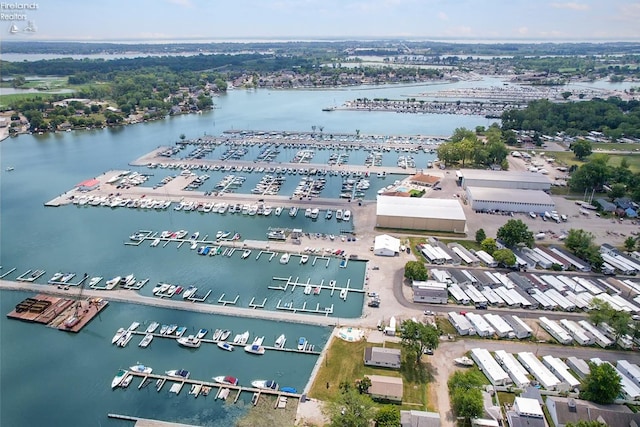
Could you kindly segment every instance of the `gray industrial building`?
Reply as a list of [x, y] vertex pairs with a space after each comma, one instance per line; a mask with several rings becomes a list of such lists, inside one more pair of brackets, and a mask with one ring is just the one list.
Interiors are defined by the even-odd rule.
[[543, 191], [539, 190], [526, 190], [498, 188], [467, 186], [466, 191], [467, 199], [471, 207], [475, 211], [491, 211], [495, 210], [511, 212], [528, 212], [543, 213], [546, 211], [551, 211], [555, 209], [555, 203], [551, 197]]
[[542, 174], [530, 172], [512, 171], [499, 171], [468, 169], [462, 169], [456, 172], [461, 185], [465, 189], [469, 187], [485, 187], [509, 189], [530, 190], [537, 190], [546, 191], [551, 189], [551, 182], [548, 177]]
[[458, 199], [436, 199], [408, 197], [378, 196], [376, 211], [376, 226], [384, 228], [438, 231], [461, 233], [466, 232], [466, 216]]
[[438, 282], [436, 281], [429, 280], [425, 281], [413, 281], [412, 287], [414, 295], [413, 298], [413, 302], [431, 303], [446, 304], [448, 300], [447, 284]]

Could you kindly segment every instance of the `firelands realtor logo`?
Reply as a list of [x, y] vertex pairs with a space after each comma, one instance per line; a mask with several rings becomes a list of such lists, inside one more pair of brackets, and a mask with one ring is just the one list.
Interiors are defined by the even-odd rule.
[[31, 14], [39, 9], [39, 3], [34, 3], [0, 2], [0, 21], [11, 21], [8, 32], [13, 35], [21, 33], [35, 33], [37, 30], [35, 23], [30, 16]]

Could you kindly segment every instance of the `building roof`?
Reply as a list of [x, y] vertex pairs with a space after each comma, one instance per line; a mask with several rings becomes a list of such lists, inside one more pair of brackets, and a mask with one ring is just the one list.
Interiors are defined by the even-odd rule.
[[440, 420], [440, 416], [438, 413], [422, 411], [412, 410], [401, 410], [400, 413], [400, 423], [401, 427], [440, 427], [441, 423]]
[[529, 398], [517, 397], [515, 399], [514, 406], [517, 406], [517, 410], [520, 415], [532, 416], [537, 417], [543, 417], [544, 415], [542, 409], [538, 400]]
[[411, 182], [415, 182], [417, 183], [433, 185], [441, 180], [441, 177], [436, 176], [427, 174], [423, 174], [419, 173], [421, 174], [416, 174], [410, 177], [409, 180]]
[[456, 199], [443, 199], [421, 198], [410, 197], [408, 198], [398, 198], [381, 195], [377, 197], [377, 215], [385, 216], [404, 217], [414, 217], [440, 219], [461, 220], [467, 220], [460, 202]]
[[550, 398], [555, 404], [556, 411], [556, 419], [560, 424], [575, 423], [581, 420], [589, 421], [601, 419], [609, 426], [630, 426], [632, 420], [636, 423], [640, 423], [640, 413], [633, 413], [627, 406], [614, 404], [608, 405], [599, 405], [588, 401], [554, 396], [547, 396], [547, 402]]
[[506, 181], [510, 182], [514, 181], [531, 182], [550, 184], [549, 178], [544, 175], [538, 173], [523, 171], [497, 171], [473, 169], [461, 169], [460, 171], [465, 180], [471, 180], [475, 179], [480, 180]]
[[403, 383], [402, 378], [377, 375], [366, 375], [371, 381], [371, 385], [368, 390], [368, 394], [375, 396], [385, 396], [401, 400], [403, 396]]
[[76, 187], [92, 187], [96, 186], [100, 184], [100, 181], [94, 178], [95, 179], [88, 179], [76, 185]]
[[400, 239], [398, 239], [386, 234], [382, 234], [384, 235], [379, 235], [375, 237], [374, 242], [374, 251], [381, 249], [388, 249], [394, 252], [399, 252], [400, 248]]
[[470, 195], [472, 200], [477, 201], [505, 202], [533, 204], [555, 205], [555, 203], [549, 195], [543, 191], [539, 190], [508, 189], [484, 187], [476, 187], [468, 186], [467, 191]]
[[387, 364], [391, 364], [400, 366], [401, 360], [401, 352], [399, 349], [395, 349], [379, 347], [366, 347], [364, 356], [365, 362], [369, 361], [374, 362]]

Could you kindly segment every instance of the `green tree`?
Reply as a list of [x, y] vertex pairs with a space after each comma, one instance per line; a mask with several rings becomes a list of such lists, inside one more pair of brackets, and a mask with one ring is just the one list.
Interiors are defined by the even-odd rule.
[[570, 148], [574, 153], [576, 157], [580, 160], [582, 160], [592, 154], [592, 146], [590, 142], [585, 140], [579, 140], [571, 144]]
[[400, 409], [395, 405], [384, 405], [378, 409], [374, 419], [376, 427], [396, 427], [400, 425]]
[[483, 380], [479, 371], [457, 371], [448, 379], [448, 386], [451, 399], [452, 408], [457, 416], [466, 418], [475, 418], [479, 416], [483, 413], [483, 401], [480, 389], [483, 384]]
[[480, 244], [483, 250], [489, 254], [490, 255], [492, 255], [497, 249], [497, 244], [494, 238], [485, 238]]
[[507, 248], [502, 248], [504, 249], [499, 249], [495, 251], [492, 255], [495, 261], [500, 265], [507, 267], [513, 267], [516, 263], [516, 258], [515, 254], [511, 250]]
[[325, 406], [324, 413], [330, 420], [329, 426], [334, 427], [369, 427], [375, 415], [375, 410], [374, 403], [368, 395], [360, 394], [355, 388], [347, 388], [346, 390], [342, 390], [335, 401], [330, 402]]
[[565, 240], [565, 247], [575, 254], [580, 257], [582, 252], [593, 244], [595, 237], [591, 232], [580, 229], [570, 229], [567, 234], [567, 238]]
[[405, 265], [404, 277], [410, 280], [423, 281], [428, 278], [428, 273], [426, 268], [423, 262], [419, 261], [408, 261]]
[[521, 219], [515, 220], [511, 219], [504, 225], [498, 229], [497, 236], [500, 239], [504, 242], [506, 246], [516, 246], [522, 244], [526, 245], [528, 247], [532, 247], [534, 240], [533, 233], [529, 230], [527, 225]]
[[615, 183], [610, 186], [611, 190], [608, 192], [608, 196], [611, 200], [615, 200], [616, 198], [623, 197], [626, 193], [626, 185], [621, 183]]
[[436, 349], [439, 343], [439, 331], [433, 324], [425, 324], [411, 320], [405, 320], [402, 324], [401, 333], [402, 345], [409, 354], [413, 354], [416, 359], [416, 364], [420, 362], [422, 354], [428, 349]]
[[613, 170], [607, 164], [609, 157], [605, 154], [595, 154], [591, 157], [589, 162], [582, 165], [572, 174], [570, 179], [569, 184], [572, 189], [580, 191], [594, 188], [598, 191], [607, 182]]
[[481, 228], [477, 230], [475, 234], [475, 239], [476, 243], [481, 244], [482, 241], [486, 239], [486, 237], [487, 237], [485, 232], [484, 229]]
[[632, 237], [634, 236], [630, 236], [625, 239], [624, 244], [625, 249], [630, 252], [633, 251], [636, 245], [636, 238]]
[[618, 397], [621, 391], [621, 379], [613, 366], [605, 362], [599, 365], [589, 362], [590, 372], [584, 379], [580, 397], [593, 402], [601, 404], [610, 404]]
[[366, 376], [362, 377], [357, 383], [357, 388], [360, 394], [366, 393], [369, 389], [370, 388], [372, 383], [370, 378]]

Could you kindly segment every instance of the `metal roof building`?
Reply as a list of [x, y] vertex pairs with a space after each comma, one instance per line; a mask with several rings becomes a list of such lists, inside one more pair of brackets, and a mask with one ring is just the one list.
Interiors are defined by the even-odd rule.
[[521, 319], [515, 315], [504, 315], [503, 317], [506, 322], [510, 325], [513, 331], [517, 338], [521, 339], [529, 337], [533, 334], [533, 330]]
[[466, 229], [466, 217], [458, 199], [439, 199], [407, 197], [377, 196], [376, 226], [386, 228], [441, 231], [460, 233], [464, 233]]
[[488, 350], [480, 348], [475, 348], [471, 350], [471, 357], [478, 365], [493, 385], [505, 385], [511, 382], [510, 377], [502, 368], [491, 355]]
[[483, 187], [472, 187], [470, 186], [466, 188], [466, 195], [471, 207], [475, 211], [488, 211], [495, 210], [513, 212], [532, 212], [541, 213], [547, 211], [555, 210], [555, 203], [551, 197], [543, 191], [537, 190], [526, 190]]
[[548, 390], [553, 390], [560, 384], [560, 380], [547, 368], [546, 368], [534, 354], [530, 352], [520, 352], [518, 355], [518, 359], [538, 381], [542, 387]]
[[558, 341], [562, 344], [566, 345], [570, 344], [573, 340], [570, 334], [556, 322], [547, 318], [543, 316], [539, 318], [540, 326], [544, 329]]
[[456, 312], [449, 312], [448, 317], [451, 323], [460, 335], [470, 335], [475, 334], [475, 330], [472, 326], [468, 319], [464, 316]]
[[538, 173], [515, 171], [498, 171], [470, 169], [460, 169], [461, 180], [461, 184], [464, 189], [470, 186], [530, 190], [549, 190], [551, 187], [551, 182], [548, 177]]
[[580, 381], [573, 376], [569, 371], [569, 367], [560, 359], [550, 355], [546, 355], [542, 357], [543, 361], [543, 364], [549, 368], [552, 373], [565, 383], [572, 389], [576, 388], [580, 386]]
[[520, 364], [512, 354], [502, 350], [495, 350], [494, 356], [500, 365], [506, 370], [516, 386], [523, 388], [530, 386], [530, 381], [527, 376], [528, 374], [527, 370]]

